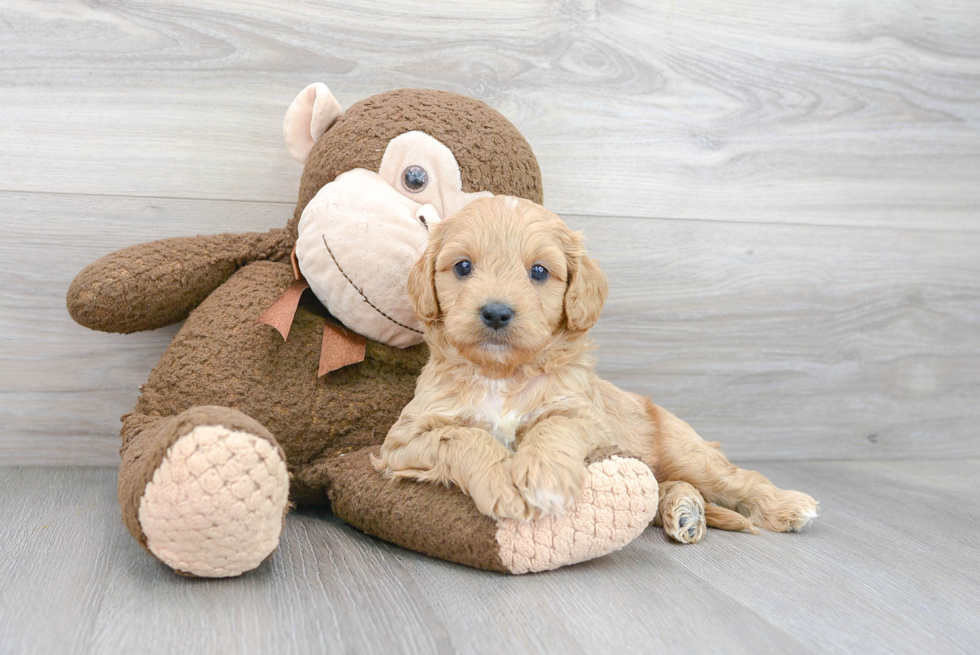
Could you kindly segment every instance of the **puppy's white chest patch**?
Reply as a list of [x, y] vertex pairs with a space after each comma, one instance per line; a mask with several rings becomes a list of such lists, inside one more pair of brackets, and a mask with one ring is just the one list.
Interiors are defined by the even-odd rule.
[[509, 449], [514, 450], [514, 442], [516, 438], [516, 433], [522, 424], [533, 419], [533, 412], [527, 412], [512, 408], [504, 410], [505, 402], [508, 398], [513, 399], [507, 380], [486, 380], [482, 385], [485, 389], [485, 393], [481, 401], [470, 408], [473, 419], [484, 425], [493, 436]]
[[491, 434], [504, 445], [512, 449], [512, 445], [516, 437], [516, 431], [521, 421], [521, 416], [513, 410], [503, 412], [504, 397], [500, 388], [495, 385], [488, 389], [482, 402], [473, 407], [474, 418], [487, 425]]

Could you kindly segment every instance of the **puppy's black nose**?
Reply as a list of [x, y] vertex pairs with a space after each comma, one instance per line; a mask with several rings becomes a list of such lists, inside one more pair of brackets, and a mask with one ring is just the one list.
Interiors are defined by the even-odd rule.
[[514, 315], [514, 311], [509, 307], [501, 303], [491, 303], [482, 307], [480, 311], [483, 322], [486, 326], [496, 330], [506, 327]]

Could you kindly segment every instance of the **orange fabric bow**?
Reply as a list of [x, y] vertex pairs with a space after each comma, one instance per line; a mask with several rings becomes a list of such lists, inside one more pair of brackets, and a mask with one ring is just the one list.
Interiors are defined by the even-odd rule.
[[[360, 335], [353, 332], [328, 317], [324, 326], [318, 369], [318, 378], [330, 372], [365, 360], [366, 339]], [[257, 319], [256, 324], [266, 324], [275, 328], [286, 341], [303, 294], [309, 287], [299, 270], [295, 256], [295, 247], [291, 257], [296, 281], [286, 289], [280, 297]]]

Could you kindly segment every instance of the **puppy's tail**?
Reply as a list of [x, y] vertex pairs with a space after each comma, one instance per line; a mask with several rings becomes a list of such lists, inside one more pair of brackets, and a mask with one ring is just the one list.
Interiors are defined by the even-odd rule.
[[732, 531], [747, 531], [753, 534], [757, 534], [758, 530], [748, 518], [736, 512], [712, 503], [705, 503], [705, 516], [706, 522], [709, 527]]

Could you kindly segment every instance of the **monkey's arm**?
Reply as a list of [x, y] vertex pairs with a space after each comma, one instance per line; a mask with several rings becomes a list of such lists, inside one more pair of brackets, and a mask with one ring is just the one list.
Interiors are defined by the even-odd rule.
[[257, 260], [287, 260], [295, 240], [286, 229], [275, 229], [265, 233], [225, 234], [167, 239], [128, 247], [105, 256], [83, 269], [71, 283], [67, 296], [68, 310], [74, 320], [85, 327], [101, 331], [127, 333], [159, 328], [182, 320], [215, 289], [229, 278], [238, 268]]

